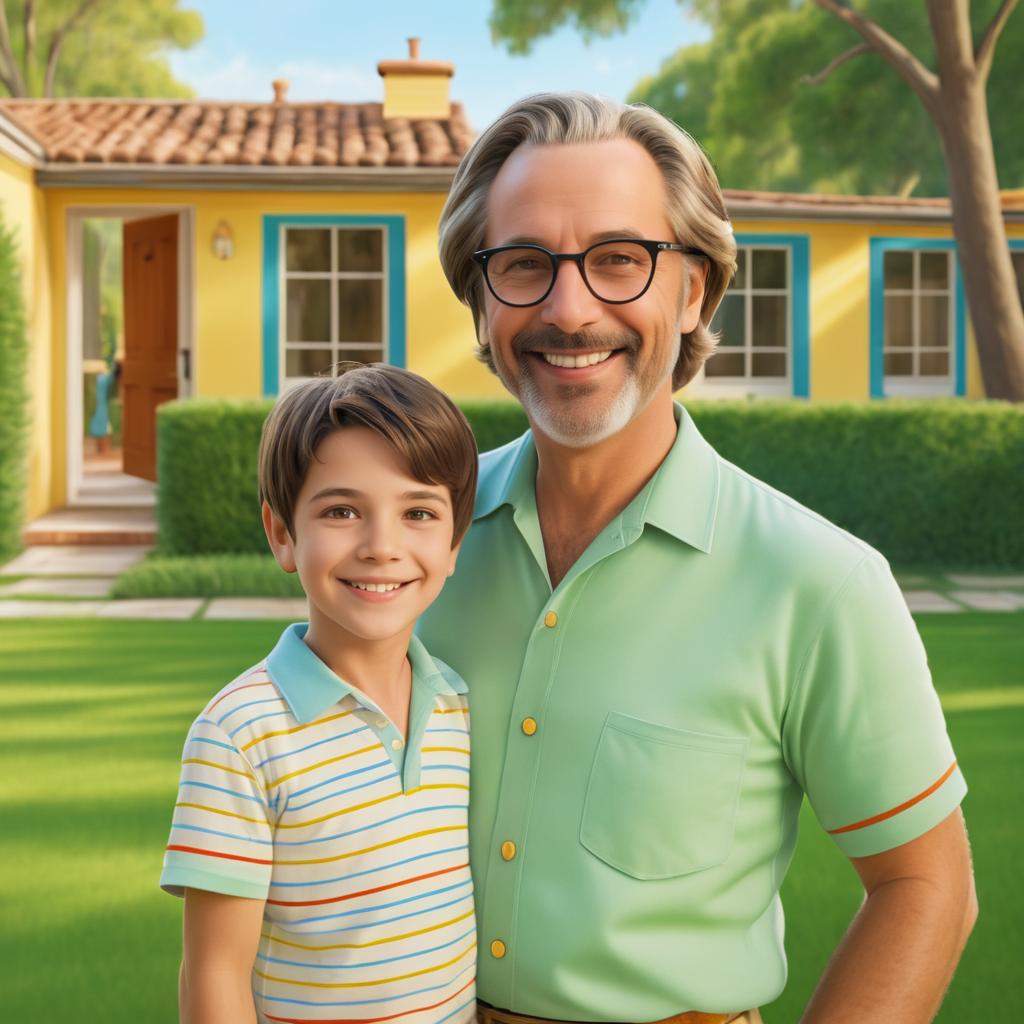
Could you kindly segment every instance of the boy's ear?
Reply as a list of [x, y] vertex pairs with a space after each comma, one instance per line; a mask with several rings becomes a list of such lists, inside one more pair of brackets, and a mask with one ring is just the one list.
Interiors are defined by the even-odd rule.
[[450, 578], [454, 573], [458, 555], [463, 541], [461, 540], [452, 548], [450, 556], [449, 569], [447, 575]]
[[264, 501], [261, 508], [261, 515], [264, 528], [270, 548], [278, 564], [285, 572], [292, 573], [296, 572], [296, 566], [293, 541], [283, 521], [273, 512], [268, 503]]

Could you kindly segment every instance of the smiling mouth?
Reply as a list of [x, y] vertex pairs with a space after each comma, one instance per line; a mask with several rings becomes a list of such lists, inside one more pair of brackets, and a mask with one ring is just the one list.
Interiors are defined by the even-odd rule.
[[361, 591], [371, 593], [389, 593], [398, 590], [407, 585], [411, 581], [399, 582], [371, 582], [348, 580], [340, 580], [348, 587]]
[[541, 352], [537, 353], [544, 361], [551, 365], [562, 368], [584, 368], [602, 363], [609, 359], [615, 352], [615, 350], [604, 350], [580, 354]]

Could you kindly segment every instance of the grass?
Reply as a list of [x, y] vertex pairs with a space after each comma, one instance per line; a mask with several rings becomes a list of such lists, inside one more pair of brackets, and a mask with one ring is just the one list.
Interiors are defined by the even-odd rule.
[[170, 556], [151, 555], [121, 575], [116, 581], [110, 594], [114, 598], [215, 597], [304, 597], [297, 575], [284, 573], [271, 555], [241, 554]]
[[[4, 724], [0, 768], [5, 784], [0, 793], [0, 913], [0, 979], [5, 1019], [103, 1021], [107, 1024], [175, 1020], [176, 976], [180, 945], [180, 904], [156, 888], [177, 782], [177, 763], [187, 724], [210, 694], [273, 646], [282, 624], [271, 622], [157, 622], [90, 620], [0, 621], [0, 656], [5, 666], [0, 701]], [[1024, 778], [1024, 660], [1021, 656], [1024, 614], [917, 616], [947, 714], [950, 731], [971, 790], [964, 804], [974, 851], [981, 917], [938, 1020], [943, 1024], [1005, 1015], [1006, 994], [1016, 988], [1024, 945], [1024, 904], [1017, 853], [1023, 833], [1018, 805]], [[796, 857], [784, 887], [791, 978], [783, 996], [765, 1011], [766, 1024], [792, 1024], [796, 1019], [861, 896], [853, 870], [808, 815], [804, 821]]]

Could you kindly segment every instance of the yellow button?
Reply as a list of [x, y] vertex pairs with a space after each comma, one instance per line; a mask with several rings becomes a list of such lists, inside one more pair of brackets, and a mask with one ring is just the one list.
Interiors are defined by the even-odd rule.
[[553, 628], [557, 625], [558, 619], [558, 614], [554, 611], [549, 611], [544, 618], [544, 624], [549, 628]]
[[521, 724], [521, 728], [523, 733], [528, 736], [532, 736], [536, 733], [538, 726], [536, 720], [530, 717], [526, 717]]
[[493, 957], [499, 959], [504, 957], [506, 952], [506, 945], [500, 940], [494, 940], [490, 946], [490, 951]]
[[392, 740], [391, 745], [394, 750], [400, 750], [403, 746], [403, 741], [397, 738]]
[[516, 844], [511, 841], [506, 841], [502, 843], [500, 850], [501, 855], [505, 861], [510, 861], [515, 857], [517, 850]]

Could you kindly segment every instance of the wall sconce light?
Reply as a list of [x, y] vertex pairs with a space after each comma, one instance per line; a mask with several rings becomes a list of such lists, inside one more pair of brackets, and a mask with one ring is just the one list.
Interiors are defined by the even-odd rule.
[[228, 260], [234, 256], [234, 238], [232, 230], [226, 221], [220, 220], [216, 226], [211, 239], [213, 253], [219, 260]]

